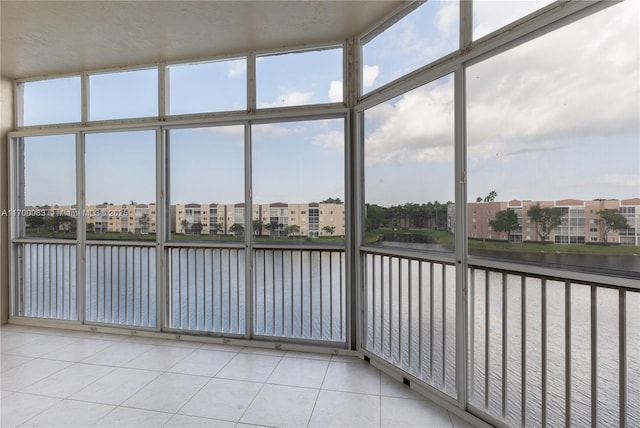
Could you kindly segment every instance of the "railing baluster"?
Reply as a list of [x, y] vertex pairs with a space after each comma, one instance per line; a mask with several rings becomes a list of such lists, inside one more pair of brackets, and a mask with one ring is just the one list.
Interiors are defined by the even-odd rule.
[[572, 376], [571, 365], [571, 356], [572, 352], [571, 343], [572, 338], [571, 333], [572, 318], [571, 317], [571, 283], [567, 280], [565, 283], [565, 426], [571, 426], [571, 380]]
[[407, 341], [408, 345], [408, 367], [411, 371], [412, 361], [412, 347], [413, 349], [412, 330], [413, 319], [412, 308], [412, 278], [412, 266], [413, 260], [409, 259], [408, 264], [408, 270], [407, 274], [408, 280], [408, 337]]
[[330, 327], [329, 336], [330, 339], [334, 339], [333, 326], [333, 321], [334, 317], [333, 312], [333, 277], [334, 279], [333, 270], [333, 257], [335, 253], [330, 251], [328, 252], [329, 258], [329, 313], [329, 323]]
[[485, 269], [485, 410], [489, 411], [489, 396], [490, 391], [489, 387], [490, 383], [490, 307], [491, 309], [490, 300], [490, 272]]
[[468, 389], [469, 402], [473, 403], [475, 395], [475, 268], [470, 267], [468, 271], [469, 278], [469, 282], [468, 286], [469, 294], [468, 302], [469, 314], [468, 326], [469, 344], [468, 348], [469, 356], [469, 376], [468, 380], [469, 384]]
[[398, 357], [399, 365], [402, 366], [402, 360], [403, 362], [402, 354], [403, 356], [402, 348], [403, 326], [402, 318], [403, 308], [403, 302], [402, 298], [403, 292], [402, 259], [398, 259], [398, 328]]
[[526, 427], [526, 411], [527, 375], [526, 377], [527, 369], [527, 343], [526, 334], [527, 330], [526, 291], [526, 278], [523, 274], [521, 277], [521, 425]]
[[442, 318], [441, 322], [442, 328], [442, 375], [441, 390], [445, 391], [446, 385], [446, 362], [447, 358], [446, 347], [446, 295], [447, 291], [446, 286], [446, 264], [441, 264], [442, 271], [441, 276], [442, 286], [441, 284], [442, 292]]
[[318, 338], [322, 339], [323, 335], [323, 279], [322, 271], [323, 273], [322, 264], [323, 253], [322, 251], [318, 253], [319, 264], [318, 268], [319, 274], [319, 325], [320, 329]]
[[219, 261], [219, 306], [218, 310], [219, 314], [219, 330], [222, 331], [223, 327], [223, 291], [222, 293], [223, 285], [223, 272], [222, 249], [218, 249]]
[[419, 279], [418, 284], [418, 346], [418, 369], [419, 377], [422, 377], [422, 362], [423, 332], [422, 328], [423, 322], [423, 267], [424, 261], [418, 261], [418, 275]]
[[507, 340], [508, 330], [508, 303], [507, 292], [508, 294], [507, 285], [507, 274], [503, 272], [502, 277], [502, 416], [505, 420], [507, 416], [507, 395], [508, 357], [508, 344]]
[[434, 263], [429, 261], [430, 269], [430, 309], [429, 313], [430, 321], [430, 327], [429, 350], [429, 358], [430, 372], [429, 383], [433, 383], [433, 362], [434, 330]]
[[620, 422], [620, 427], [627, 427], [627, 417], [626, 413], [627, 403], [627, 358], [626, 311], [626, 291], [622, 289], [618, 289], [619, 301], [618, 307], [619, 313], [619, 388], [619, 404], [620, 410], [619, 414]]
[[591, 294], [590, 298], [591, 312], [590, 326], [591, 328], [591, 423], [592, 427], [596, 427], [598, 419], [598, 410], [597, 406], [598, 400], [597, 388], [598, 384], [597, 377], [598, 372], [597, 367], [597, 352], [598, 348], [597, 343], [598, 336], [597, 331], [597, 288], [595, 285], [591, 285], [590, 290]]
[[284, 268], [285, 251], [280, 249], [280, 257], [281, 265], [280, 272], [281, 282], [280, 280], [281, 288], [281, 324], [280, 335], [285, 336], [285, 289], [284, 291], [285, 284], [285, 271], [284, 273], [285, 267]]
[[546, 278], [543, 278], [541, 284], [541, 291], [542, 295], [541, 300], [541, 314], [542, 318], [541, 323], [541, 346], [542, 360], [541, 364], [542, 376], [541, 408], [542, 416], [541, 414], [542, 427], [546, 427], [547, 423], [547, 282]]

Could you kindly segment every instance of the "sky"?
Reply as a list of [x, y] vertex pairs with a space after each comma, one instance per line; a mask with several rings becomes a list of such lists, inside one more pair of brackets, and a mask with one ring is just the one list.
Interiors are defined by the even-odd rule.
[[[542, 200], [640, 197], [640, 93], [639, 2], [629, 0], [467, 68], [468, 200], [496, 191], [499, 200], [522, 199]], [[365, 111], [365, 202], [386, 205], [454, 201], [453, 140], [454, 97], [453, 76], [447, 76]], [[344, 197], [344, 122], [340, 119], [253, 125], [253, 202], [310, 202], [332, 197]], [[170, 130], [170, 193], [172, 203], [238, 203], [244, 196], [244, 131], [240, 125]], [[363, 46], [363, 89], [365, 93], [455, 50], [458, 44], [458, 1], [429, 1]], [[87, 203], [153, 202], [155, 195], [155, 134], [149, 130], [87, 135], [85, 159]], [[342, 101], [341, 48], [313, 52], [263, 56], [257, 59], [257, 103], [260, 108]], [[173, 114], [246, 109], [246, 60], [170, 66], [170, 109]], [[26, 205], [75, 203], [75, 153], [73, 136], [27, 137], [26, 142]], [[91, 77], [91, 120], [157, 115], [155, 69]], [[79, 121], [79, 77], [25, 84], [25, 124]], [[484, 1], [474, 4], [474, 38], [478, 38], [549, 3], [545, 1]]]

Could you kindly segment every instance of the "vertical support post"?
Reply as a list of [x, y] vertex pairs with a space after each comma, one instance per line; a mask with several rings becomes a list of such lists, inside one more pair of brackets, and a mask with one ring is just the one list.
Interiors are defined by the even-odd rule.
[[165, 121], [166, 116], [170, 114], [170, 95], [169, 86], [170, 70], [165, 63], [158, 64], [158, 113], [161, 121]]
[[623, 427], [627, 426], [626, 408], [627, 406], [627, 348], [626, 325], [626, 291], [622, 288], [618, 290], [619, 298], [619, 378], [619, 388], [620, 426]]
[[343, 82], [343, 98], [348, 111], [345, 127], [345, 225], [345, 254], [346, 258], [345, 271], [347, 280], [346, 299], [346, 339], [350, 350], [357, 350], [363, 346], [363, 331], [365, 312], [366, 308], [363, 299], [365, 285], [362, 272], [363, 267], [362, 258], [359, 252], [363, 227], [363, 192], [362, 155], [363, 115], [355, 112], [354, 108], [357, 103], [359, 91], [360, 67], [360, 42], [358, 37], [351, 37], [343, 46]]
[[[251, 149], [252, 136], [251, 131], [251, 123], [247, 122], [244, 126], [245, 148], [245, 208], [244, 217], [246, 226], [244, 235], [245, 245], [245, 338], [250, 340], [253, 335], [254, 325], [254, 315], [253, 275], [253, 256], [251, 227], [252, 223], [252, 179], [251, 170], [252, 166]], [[253, 81], [253, 94], [255, 94], [255, 55], [249, 55], [254, 60], [248, 62], [248, 68], [254, 70], [249, 75], [249, 82]], [[255, 95], [252, 99], [255, 103]], [[249, 66], [253, 62], [253, 67]]]
[[83, 125], [87, 124], [90, 118], [90, 99], [89, 101], [90, 93], [89, 76], [86, 72], [81, 74], [81, 122]]
[[[168, 167], [168, 158], [165, 152], [169, 137], [168, 135], [169, 131], [161, 128], [156, 130], [156, 248], [156, 268], [155, 272], [156, 282], [156, 328], [159, 332], [166, 326], [165, 322], [167, 303], [167, 288], [166, 261], [164, 245], [167, 238], [168, 222], [168, 210], [169, 202], [166, 197], [166, 190], [170, 187], [167, 180], [169, 176]], [[165, 75], [162, 71], [167, 67], [160, 66], [160, 84], [161, 86]]]
[[[76, 180], [77, 186], [76, 190], [77, 212], [78, 210], [76, 224], [77, 224], [76, 257], [76, 293], [77, 299], [76, 304], [77, 316], [79, 324], [84, 324], [86, 313], [86, 289], [89, 285], [86, 281], [86, 227], [85, 216], [86, 212], [85, 175], [85, 134], [77, 131], [76, 136]], [[88, 77], [83, 73], [83, 89], [87, 89], [83, 96], [83, 104], [88, 101], [86, 95], [88, 95]], [[88, 103], [83, 109], [83, 118], [85, 113], [88, 115]]]
[[[468, 270], [467, 255], [468, 257], [466, 220], [467, 214], [467, 177], [466, 154], [466, 114], [465, 110], [466, 96], [465, 70], [462, 64], [454, 73], [455, 103], [454, 119], [455, 157], [455, 224], [454, 228], [455, 238], [456, 272], [455, 328], [456, 334], [456, 391], [459, 408], [466, 409], [468, 398], [468, 332], [467, 309], [468, 305], [467, 294]], [[461, 1], [461, 18], [470, 13], [471, 2]]]

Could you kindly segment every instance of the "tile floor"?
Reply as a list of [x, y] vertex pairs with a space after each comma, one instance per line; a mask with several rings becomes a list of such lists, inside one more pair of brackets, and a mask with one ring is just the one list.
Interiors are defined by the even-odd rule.
[[256, 427], [430, 427], [467, 428], [468, 424], [357, 358], [223, 345], [10, 325], [0, 327], [1, 341], [0, 407], [2, 427]]

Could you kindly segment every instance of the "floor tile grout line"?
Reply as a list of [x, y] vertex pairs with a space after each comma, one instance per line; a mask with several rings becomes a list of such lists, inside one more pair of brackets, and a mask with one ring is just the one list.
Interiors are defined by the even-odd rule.
[[258, 396], [262, 390], [263, 390], [269, 379], [273, 374], [284, 358], [284, 353], [280, 358], [278, 362], [273, 368], [270, 373], [262, 384], [262, 385], [255, 395], [251, 401], [244, 410], [236, 422], [236, 425], [239, 424], [242, 419], [248, 410], [255, 401]]
[[[202, 385], [187, 401], [185, 401], [183, 405], [177, 410], [175, 414], [180, 414], [179, 412], [199, 393], [214, 379], [225, 379], [223, 378], [218, 378], [217, 375], [235, 359], [239, 354], [240, 356], [240, 351], [235, 353], [234, 357], [230, 359], [212, 376], [203, 376], [210, 379]], [[200, 349], [202, 348], [197, 348]]]
[[333, 361], [333, 356], [331, 356], [324, 370], [324, 373], [322, 381], [318, 390], [318, 393], [315, 400], [308, 420], [306, 426], [308, 428], [310, 424], [316, 409], [317, 404], [320, 397], [321, 393], [324, 389], [324, 385], [328, 371], [331, 365], [332, 359]]

